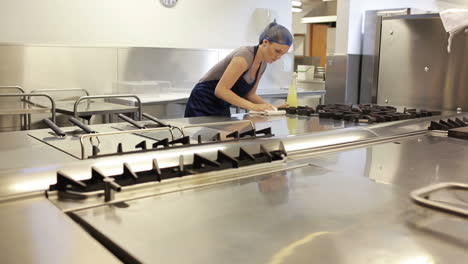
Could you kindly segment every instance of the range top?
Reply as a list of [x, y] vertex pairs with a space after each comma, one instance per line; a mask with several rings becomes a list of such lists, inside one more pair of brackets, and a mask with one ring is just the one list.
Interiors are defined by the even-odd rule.
[[120, 118], [128, 123], [124, 126], [112, 126], [104, 131], [98, 131], [74, 118], [69, 119], [75, 126], [71, 131], [67, 128], [63, 130], [47, 119], [43, 120], [52, 130], [31, 131], [29, 135], [53, 147], [79, 159], [95, 158], [166, 149], [195, 146], [260, 138], [274, 136], [270, 127], [257, 129], [252, 121], [246, 120], [236, 120], [221, 122], [173, 125], [165, 122], [145, 113], [143, 115], [150, 121], [137, 121], [120, 114]]
[[432, 120], [430, 126], [428, 128], [428, 130], [445, 135], [449, 136], [450, 137], [458, 138], [468, 140], [468, 119], [464, 117], [461, 119], [457, 118], [451, 119], [450, 118], [446, 120], [433, 121]]
[[309, 116], [316, 115], [320, 118], [330, 118], [336, 120], [341, 120], [359, 123], [377, 123], [394, 121], [418, 118], [432, 116], [441, 115], [441, 111], [432, 111], [421, 109], [422, 110], [404, 108], [403, 112], [398, 112], [396, 107], [370, 104], [354, 104], [350, 105], [342, 104], [328, 104], [326, 105], [319, 105], [314, 109], [308, 106], [304, 106], [281, 108], [281, 110], [285, 110], [289, 114], [293, 114], [305, 116]]

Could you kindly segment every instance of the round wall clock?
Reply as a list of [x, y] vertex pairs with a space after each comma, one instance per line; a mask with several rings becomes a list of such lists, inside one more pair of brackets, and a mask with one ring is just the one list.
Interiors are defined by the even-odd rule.
[[160, 0], [160, 3], [164, 6], [169, 8], [173, 7], [177, 4], [178, 0]]

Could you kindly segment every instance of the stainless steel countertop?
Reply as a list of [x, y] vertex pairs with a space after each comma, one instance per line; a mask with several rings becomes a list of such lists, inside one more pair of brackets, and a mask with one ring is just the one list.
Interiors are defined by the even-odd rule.
[[121, 263], [116, 257], [108, 252], [103, 246], [93, 239], [82, 229], [78, 226], [68, 217], [59, 210], [44, 197], [40, 197], [6, 203], [0, 203], [0, 232], [2, 235], [0, 242], [0, 254], [2, 263], [74, 263], [78, 264], [85, 263]]
[[[324, 127], [329, 130], [309, 133], [308, 122], [297, 121], [290, 129], [287, 116], [280, 122], [284, 130], [276, 138], [249, 140], [236, 142], [111, 157], [94, 160], [51, 162], [43, 155], [44, 164], [0, 171], [0, 198], [7, 199], [0, 202], [2, 222], [0, 230], [8, 236], [0, 250], [5, 260], [18, 259], [22, 262], [50, 262], [49, 256], [53, 256], [61, 262], [67, 262], [56, 256], [58, 246], [67, 252], [72, 242], [74, 252], [64, 256], [79, 254], [77, 262], [88, 262], [86, 252], [107, 263], [114, 260], [101, 251], [101, 247], [48, 200], [35, 198], [14, 201], [12, 196], [31, 191], [42, 190], [55, 181], [55, 171], [60, 170], [76, 179], [90, 178], [90, 166], [95, 166], [110, 176], [121, 172], [123, 163], [128, 162], [134, 171], [147, 170], [153, 158], [157, 158], [161, 167], [173, 165], [182, 154], [186, 162], [190, 162], [194, 152], [200, 152], [210, 159], [219, 148], [234, 153], [241, 146], [255, 151], [261, 142], [268, 149], [276, 148], [282, 140], [288, 152], [286, 165], [274, 172], [257, 174], [247, 171], [222, 182], [212, 180], [209, 186], [200, 187], [195, 184], [207, 181], [197, 177], [175, 179], [173, 186], [184, 186], [184, 181], [194, 183], [191, 188], [125, 202], [114, 205], [103, 205], [73, 212], [141, 261], [171, 263], [308, 263], [312, 262], [327, 263], [464, 263], [468, 256], [466, 235], [468, 223], [465, 219], [418, 206], [409, 200], [409, 192], [415, 188], [431, 183], [453, 180], [466, 182], [468, 146], [464, 140], [416, 134], [410, 136], [413, 132], [427, 128], [430, 118], [359, 127]], [[46, 240], [31, 228], [31, 215], [42, 230], [51, 230], [53, 225], [59, 228], [49, 232], [54, 239]], [[181, 123], [193, 123], [213, 121], [209, 118], [172, 120]], [[26, 151], [29, 145], [20, 143], [22, 151]], [[26, 248], [23, 240], [29, 241]], [[255, 123], [268, 122], [263, 119]], [[8, 238], [19, 233], [18, 237]], [[226, 118], [214, 118], [219, 121]]]
[[[94, 163], [103, 164], [111, 164], [107, 168], [119, 163], [121, 159], [113, 157], [109, 158], [101, 158], [99, 163], [95, 160], [80, 162], [74, 157], [31, 137], [28, 133], [38, 137], [53, 137], [50, 129], [28, 131], [6, 132], [1, 134], [0, 141], [0, 152], [3, 158], [0, 162], [0, 197], [26, 192], [47, 189], [49, 185], [55, 182], [55, 172], [69, 168], [73, 171], [76, 166], [85, 168], [80, 178], [89, 177], [89, 171], [87, 167]], [[273, 117], [252, 116], [244, 114], [240, 114], [235, 117], [203, 117], [166, 120], [175, 125], [194, 124], [240, 120], [244, 119], [253, 121], [259, 129], [270, 126], [278, 138], [282, 138], [312, 132], [320, 132], [354, 126], [354, 123], [324, 119], [320, 120], [314, 117], [279, 116]], [[120, 127], [126, 129], [133, 129], [126, 123], [115, 123], [111, 124], [91, 125], [92, 128], [99, 132], [116, 131], [115, 127]], [[73, 148], [73, 142], [77, 154], [79, 150], [79, 144], [72, 140], [67, 148]], [[183, 149], [179, 149], [170, 152], [169, 156], [177, 155]], [[65, 131], [78, 129], [75, 127], [61, 128]], [[155, 152], [152, 156], [161, 157], [160, 152]], [[200, 150], [200, 148], [192, 148], [189, 152]], [[300, 143], [295, 145], [292, 149], [300, 147]], [[364, 134], [357, 138], [365, 138]], [[245, 145], [252, 144], [248, 140]], [[327, 135], [327, 139], [334, 135]], [[119, 164], [117, 169], [122, 169]], [[222, 144], [219, 148], [225, 148]]]
[[[413, 189], [427, 184], [450, 180], [466, 182], [468, 144], [462, 140], [420, 135], [390, 143], [382, 144], [324, 155], [316, 154], [309, 158], [292, 159], [288, 162], [303, 162], [312, 164], [302, 168], [286, 170], [170, 194], [156, 196], [125, 202], [126, 207], [105, 205], [75, 212], [78, 216], [120, 245], [141, 261], [147, 263], [157, 262], [170, 263], [407, 263], [465, 263], [468, 256], [467, 246], [468, 224], [466, 219], [418, 206], [409, 200], [409, 192]], [[180, 254], [182, 244], [184, 253]], [[173, 228], [167, 228], [169, 222]]]
[[425, 134], [402, 140], [396, 140], [390, 143], [374, 145], [363, 148], [358, 148], [347, 151], [342, 151], [334, 153], [322, 154], [314, 154], [310, 159], [306, 159], [308, 163], [329, 169], [346, 173], [350, 176], [363, 176], [380, 183], [396, 185], [409, 191], [425, 186], [444, 181], [450, 181], [468, 183], [468, 178], [466, 174], [468, 170], [468, 141], [456, 138], [432, 136]]
[[[219, 150], [232, 150], [234, 154], [240, 146], [255, 149], [262, 143], [271, 148], [276, 148], [280, 140], [284, 142], [287, 151], [292, 153], [297, 152], [303, 152], [306, 156], [312, 149], [316, 150], [330, 146], [334, 147], [341, 144], [348, 144], [378, 137], [408, 133], [416, 129], [423, 130], [427, 128], [431, 118], [423, 118], [416, 120], [408, 120], [365, 127], [355, 127], [354, 123], [309, 117], [284, 116], [276, 117], [253, 117], [249, 115], [242, 115], [242, 118], [254, 121], [258, 128], [272, 126], [277, 137], [254, 140], [244, 140], [240, 143], [235, 142], [202, 146], [197, 146], [136, 154], [115, 156], [82, 161], [27, 136], [26, 132], [11, 132], [3, 133], [1, 140], [6, 143], [0, 145], [0, 152], [5, 157], [0, 164], [0, 197], [47, 189], [49, 185], [55, 183], [56, 171], [60, 170], [73, 172], [80, 179], [90, 178], [90, 166], [96, 166], [100, 167], [111, 175], [122, 169], [122, 164], [130, 160], [135, 163], [136, 168], [150, 164], [153, 158], [157, 158], [162, 166], [177, 163], [179, 155], [184, 155], [186, 162], [190, 162], [195, 152], [210, 153]], [[231, 120], [239, 120], [235, 118], [214, 117], [204, 117], [200, 118], [175, 119], [171, 122], [179, 125]], [[118, 124], [91, 125], [96, 131], [107, 131]], [[47, 134], [50, 130], [38, 130], [32, 132], [37, 133], [43, 131]]]
[[0, 160], [0, 171], [16, 170], [24, 170], [36, 168], [69, 162], [75, 160], [75, 159], [68, 155], [64, 155], [64, 153], [45, 144], [29, 136], [28, 135], [29, 131], [16, 131], [12, 132], [5, 132], [0, 134], [0, 152], [2, 157]]

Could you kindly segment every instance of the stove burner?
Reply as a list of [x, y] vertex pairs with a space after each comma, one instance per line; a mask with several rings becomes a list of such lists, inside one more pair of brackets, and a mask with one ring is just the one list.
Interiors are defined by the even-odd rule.
[[100, 191], [104, 190], [106, 202], [111, 200], [110, 194], [111, 190], [119, 192], [123, 186], [127, 186], [150, 182], [160, 182], [169, 179], [181, 177], [214, 171], [248, 166], [261, 163], [267, 163], [282, 160], [287, 156], [282, 142], [277, 150], [269, 151], [262, 145], [260, 145], [260, 152], [252, 154], [242, 148], [239, 149], [239, 155], [235, 157], [229, 155], [218, 149], [217, 160], [210, 160], [198, 154], [194, 154], [192, 164], [184, 164], [184, 156], [180, 156], [178, 165], [172, 167], [160, 168], [156, 159], [153, 160], [153, 166], [151, 170], [134, 172], [127, 163], [123, 163], [123, 173], [118, 175], [110, 176], [106, 176], [96, 168], [92, 167], [92, 175], [90, 179], [79, 181], [72, 178], [66, 175], [61, 172], [57, 172], [57, 183], [49, 186], [49, 191], [58, 191], [60, 197], [71, 199], [85, 199], [88, 192]]
[[447, 119], [447, 121], [441, 120], [437, 122], [432, 121], [429, 127], [427, 128], [430, 130], [443, 131], [447, 131], [447, 135], [450, 137], [458, 138], [468, 140], [468, 119], [464, 117], [463, 116], [463, 120], [456, 118], [454, 120], [450, 119]]
[[[145, 139], [129, 149], [124, 147], [122, 142], [116, 143], [116, 152], [110, 153], [102, 153], [99, 147], [100, 139], [113, 134], [115, 132], [100, 133], [92, 129], [73, 117], [69, 120], [83, 131], [85, 136], [90, 138], [92, 146], [91, 151], [93, 155], [87, 156], [84, 153], [84, 147], [82, 144], [82, 159], [89, 158], [94, 158], [133, 153], [151, 151], [167, 148], [183, 147], [195, 145], [208, 144], [241, 140], [274, 136], [270, 127], [256, 130], [254, 125], [251, 125], [251, 129], [244, 131], [235, 131], [227, 134], [223, 140], [221, 133], [217, 133], [213, 136], [211, 141], [202, 142], [202, 136], [198, 135], [196, 143], [192, 143], [190, 137], [185, 135], [183, 129], [166, 123], [145, 113], [142, 115], [154, 122], [157, 126], [170, 134], [168, 138], [159, 139], [152, 137], [148, 137], [154, 142], [150, 147]], [[142, 125], [135, 120], [123, 115], [118, 115], [121, 119], [129, 123], [143, 133], [136, 133], [140, 136], [145, 137], [145, 131], [153, 131], [158, 128], [152, 128], [147, 125]], [[42, 121], [52, 129], [57, 137], [63, 138], [68, 135], [47, 118]], [[193, 126], [196, 127], [205, 127], [223, 124], [219, 123], [206, 123]], [[174, 129], [180, 130], [182, 136], [179, 138], [174, 138]], [[131, 131], [126, 130], [121, 132], [135, 133], [135, 130]], [[91, 139], [97, 140], [97, 145], [93, 144]], [[231, 125], [233, 122], [225, 122], [225, 125]], [[240, 121], [232, 121], [235, 122], [242, 122]]]
[[295, 114], [305, 116], [310, 116], [315, 113], [315, 111], [312, 107], [306, 106], [299, 106], [297, 107], [286, 107], [278, 108], [278, 110], [285, 110], [287, 114]]
[[318, 105], [315, 112], [313, 108], [306, 106], [282, 108], [278, 110], [285, 110], [289, 114], [293, 114], [310, 116], [316, 112], [320, 118], [331, 118], [337, 120], [341, 120], [359, 123], [363, 123], [386, 122], [409, 119], [431, 116], [440, 115], [441, 111], [434, 111], [420, 110], [419, 112], [415, 109], [407, 109], [405, 108], [403, 113], [397, 112], [396, 108], [392, 106], [386, 106], [366, 104], [353, 105], [335, 104], [331, 104], [327, 105]]
[[457, 128], [464, 127], [468, 126], [468, 118], [467, 120], [464, 116], [462, 120], [458, 118], [455, 118], [455, 120], [447, 119], [447, 121], [441, 120], [438, 122], [431, 121], [431, 123], [429, 127], [427, 128], [430, 130], [440, 130], [447, 131], [451, 129]]

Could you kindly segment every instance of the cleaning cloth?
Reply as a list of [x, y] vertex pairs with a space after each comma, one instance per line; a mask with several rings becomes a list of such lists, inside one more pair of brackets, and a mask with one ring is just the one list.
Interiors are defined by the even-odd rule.
[[454, 36], [458, 33], [465, 29], [466, 34], [468, 31], [468, 9], [462, 9], [457, 8], [453, 9], [448, 9], [440, 12], [440, 16], [445, 30], [449, 33], [448, 46], [448, 54], [451, 50], [451, 44]]

